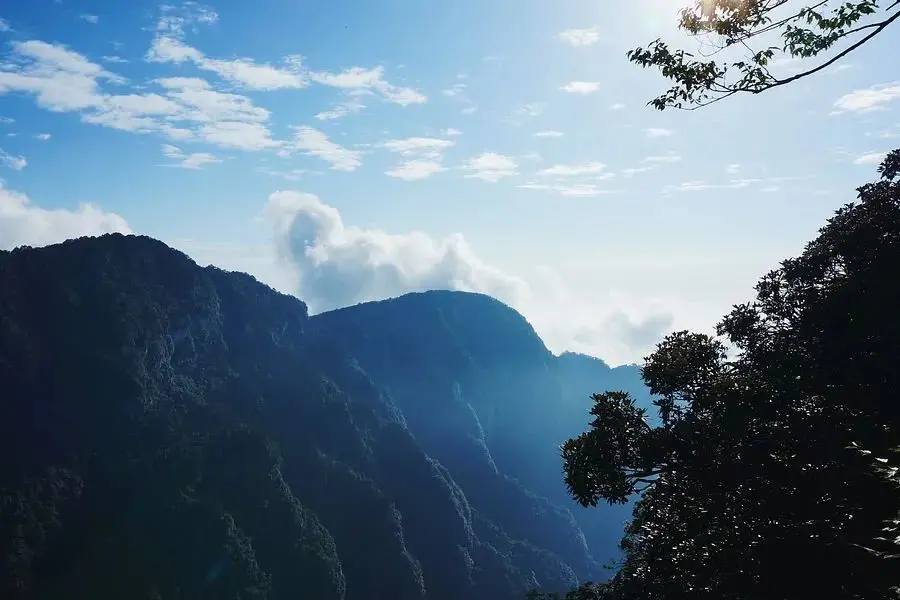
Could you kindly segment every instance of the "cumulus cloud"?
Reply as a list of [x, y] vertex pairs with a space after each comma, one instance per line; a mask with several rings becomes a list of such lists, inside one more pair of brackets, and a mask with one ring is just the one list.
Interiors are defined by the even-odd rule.
[[421, 232], [395, 233], [346, 225], [337, 209], [324, 203], [314, 195], [282, 190], [270, 195], [264, 213], [273, 230], [280, 255], [295, 270], [300, 296], [308, 303], [313, 313], [366, 301], [397, 296], [408, 292], [435, 289], [461, 290], [485, 293], [518, 306], [528, 295], [527, 284], [486, 264], [476, 256], [461, 233], [438, 239]]
[[476, 178], [493, 183], [518, 174], [516, 161], [512, 158], [507, 156], [491, 152], [487, 152], [467, 160], [462, 169], [469, 172], [464, 176], [467, 178]]
[[589, 46], [594, 44], [599, 41], [600, 37], [599, 27], [595, 26], [590, 28], [582, 29], [573, 28], [562, 31], [558, 34], [559, 39], [565, 43], [575, 47]]
[[673, 331], [674, 315], [670, 312], [660, 309], [647, 314], [638, 316], [632, 316], [621, 310], [616, 310], [596, 326], [581, 326], [574, 332], [573, 341], [576, 346], [590, 348], [600, 345], [613, 346], [616, 354], [634, 357], [647, 353], [669, 333]]
[[0, 249], [10, 249], [23, 245], [40, 246], [56, 243], [76, 237], [99, 235], [112, 232], [130, 233], [130, 229], [126, 221], [118, 214], [106, 212], [91, 204], [81, 204], [77, 210], [55, 209], [44, 209], [33, 204], [27, 196], [7, 189], [0, 184]]

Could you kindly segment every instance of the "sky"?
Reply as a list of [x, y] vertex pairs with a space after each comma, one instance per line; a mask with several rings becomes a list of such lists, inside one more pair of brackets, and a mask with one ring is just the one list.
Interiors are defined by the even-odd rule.
[[[759, 277], [802, 249], [836, 208], [855, 199], [855, 187], [874, 179], [881, 155], [900, 144], [900, 64], [891, 57], [900, 45], [900, 24], [814, 77], [757, 96], [736, 96], [698, 111], [656, 111], [645, 104], [668, 86], [659, 73], [629, 64], [625, 52], [659, 37], [690, 45], [674, 27], [683, 0], [586, 1], [496, 0], [441, 2], [402, 0], [156, 2], [141, 0], [33, 0], [0, 4], [0, 249], [115, 231], [149, 235], [185, 252], [199, 263], [248, 272], [277, 290], [299, 296], [314, 312], [436, 287], [487, 293], [523, 312], [553, 352], [578, 351], [618, 364], [640, 361], [666, 333], [681, 329], [709, 332], [732, 305], [749, 300]], [[797, 69], [797, 61], [783, 60], [775, 67], [785, 74]]]

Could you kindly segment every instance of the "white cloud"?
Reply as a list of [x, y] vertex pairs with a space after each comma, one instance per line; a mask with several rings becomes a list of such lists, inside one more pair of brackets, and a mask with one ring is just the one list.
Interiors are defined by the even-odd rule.
[[314, 115], [317, 120], [335, 120], [360, 111], [365, 108], [365, 105], [361, 102], [355, 99], [339, 103], [329, 110], [320, 112]]
[[[353, 67], [337, 73], [319, 72], [309, 69], [303, 64], [302, 57], [295, 55], [285, 56], [279, 65], [259, 63], [249, 58], [219, 59], [209, 57], [198, 49], [186, 44], [183, 40], [185, 25], [204, 20], [195, 11], [175, 17], [170, 10], [165, 10], [157, 26], [157, 33], [146, 55], [146, 61], [177, 64], [188, 61], [194, 63], [198, 68], [215, 73], [220, 77], [232, 83], [254, 90], [298, 89], [308, 86], [310, 81], [348, 91], [370, 91], [378, 94], [389, 101], [402, 106], [425, 103], [428, 97], [414, 89], [392, 84], [384, 79], [384, 69], [380, 66], [373, 68]], [[337, 118], [358, 110], [354, 104], [322, 113], [320, 119]], [[206, 22], [214, 22], [218, 17], [207, 9]]]
[[99, 83], [125, 84], [124, 79], [91, 62], [81, 55], [64, 47], [33, 41], [14, 44], [16, 59], [0, 67], [0, 95], [9, 92], [33, 94], [38, 104], [51, 111], [79, 113], [84, 122], [137, 133], [159, 133], [172, 139], [180, 140], [196, 137], [227, 147], [254, 150], [279, 147], [280, 143], [272, 139], [266, 123], [271, 114], [244, 96], [216, 91], [203, 78], [177, 77], [158, 79], [153, 82], [164, 89], [164, 93], [116, 94], [103, 93]]
[[600, 37], [599, 27], [595, 26], [587, 29], [568, 29], [563, 31], [558, 34], [560, 40], [574, 47], [578, 47], [589, 46], [599, 41]]
[[11, 155], [0, 148], [0, 164], [16, 171], [21, 171], [27, 166], [28, 162], [24, 157]]
[[725, 169], [726, 173], [729, 174], [737, 174], [740, 169], [740, 165], [735, 163], [731, 163], [733, 164], [728, 164]]
[[382, 142], [379, 146], [393, 152], [409, 158], [385, 173], [392, 177], [409, 181], [425, 179], [436, 173], [447, 170], [440, 164], [443, 151], [455, 145], [454, 141], [437, 138], [415, 137], [393, 139]]
[[743, 178], [739, 179], [732, 179], [724, 183], [712, 183], [701, 180], [694, 180], [686, 181], [674, 186], [668, 186], [665, 191], [673, 191], [686, 192], [701, 191], [717, 189], [736, 189], [745, 188], [753, 184], [760, 183], [762, 180], [755, 178]]
[[403, 162], [385, 172], [388, 176], [408, 181], [412, 181], [425, 179], [434, 174], [448, 170], [435, 160], [419, 159], [415, 159]]
[[515, 116], [531, 117], [540, 116], [546, 107], [546, 103], [542, 102], [536, 102], [523, 105], [517, 108], [514, 112]]
[[527, 299], [528, 287], [524, 282], [484, 263], [473, 252], [461, 233], [438, 239], [421, 232], [396, 233], [345, 225], [337, 209], [324, 203], [314, 195], [282, 190], [269, 196], [264, 214], [273, 228], [279, 254], [295, 271], [299, 295], [314, 313], [371, 300], [393, 297], [409, 292], [436, 289], [462, 290], [485, 293], [518, 306]]
[[656, 168], [653, 166], [645, 166], [643, 167], [636, 167], [626, 168], [621, 171], [621, 174], [626, 177], [632, 177], [637, 174], [651, 171]]
[[380, 146], [393, 152], [397, 152], [405, 155], [418, 154], [431, 157], [438, 156], [446, 149], [455, 145], [454, 141], [436, 138], [414, 137], [399, 139], [392, 139], [381, 143]]
[[97, 24], [99, 21], [99, 16], [90, 14], [81, 14], [79, 18], [91, 24]]
[[0, 116], [0, 124], [11, 124], [15, 122], [15, 119], [14, 119], [10, 117]]
[[320, 84], [345, 90], [373, 91], [389, 101], [402, 106], [407, 106], [411, 104], [422, 104], [427, 102], [427, 96], [412, 88], [398, 86], [388, 83], [384, 78], [384, 69], [381, 65], [371, 69], [360, 67], [353, 67], [337, 73], [321, 72], [310, 72], [309, 75], [312, 80]]
[[309, 81], [300, 61], [295, 57], [286, 57], [283, 65], [259, 64], [249, 58], [240, 58], [225, 60], [210, 58], [200, 51], [186, 44], [177, 36], [170, 33], [164, 33], [155, 37], [145, 57], [150, 62], [179, 64], [186, 61], [193, 62], [198, 68], [215, 73], [220, 77], [232, 83], [254, 90], [300, 89], [307, 86]]
[[447, 128], [442, 130], [441, 129], [441, 134], [445, 136], [457, 136], [462, 135], [463, 132], [457, 129], [453, 128]]
[[611, 105], [610, 106], [610, 110], [620, 110], [624, 108], [625, 108], [625, 104], [621, 103], [615, 103]]
[[643, 159], [641, 162], [646, 163], [672, 163], [679, 162], [683, 159], [681, 156], [673, 153], [669, 153], [664, 155], [659, 155], [649, 156]]
[[40, 133], [33, 136], [37, 139], [42, 141], [46, 141], [50, 139], [51, 139], [52, 135], [49, 133]]
[[550, 167], [539, 172], [539, 175], [548, 176], [566, 177], [587, 175], [601, 173], [606, 169], [606, 165], [596, 161], [592, 161], [573, 164], [558, 164]]
[[78, 111], [101, 107], [102, 97], [99, 92], [99, 80], [105, 80], [121, 84], [123, 79], [88, 61], [85, 57], [62, 46], [53, 45], [40, 41], [13, 42], [14, 60], [0, 65], [0, 95], [16, 92], [33, 94], [41, 107], [56, 112]]
[[559, 138], [564, 136], [563, 132], [552, 130], [548, 130], [546, 131], [541, 131], [534, 133], [535, 137], [544, 138]]
[[834, 104], [836, 114], [847, 111], [860, 113], [883, 109], [887, 103], [900, 99], [900, 81], [897, 82], [875, 85], [865, 89], [856, 90], [838, 98]]
[[5, 19], [1, 18], [0, 19], [0, 33], [5, 33], [13, 31], [12, 27], [9, 24]]
[[502, 179], [517, 175], [517, 170], [518, 166], [513, 158], [503, 155], [491, 152], [486, 152], [467, 161], [462, 168], [470, 172], [464, 176], [467, 178], [475, 178], [494, 183]]
[[475, 113], [478, 109], [478, 105], [470, 105], [470, 106], [463, 108], [460, 112], [464, 115], [471, 115]]
[[599, 90], [600, 85], [599, 82], [587, 81], [573, 81], [559, 88], [559, 89], [568, 93], [585, 95], [593, 93]]
[[355, 171], [361, 164], [361, 152], [346, 148], [328, 139], [327, 135], [316, 129], [306, 126], [294, 128], [295, 132], [295, 139], [289, 144], [288, 149], [298, 150], [308, 155], [320, 158], [328, 162], [332, 170], [347, 171]]
[[442, 90], [442, 95], [449, 97], [454, 97], [458, 96], [463, 95], [467, 87], [467, 85], [463, 83], [456, 83], [449, 87]]
[[130, 233], [130, 229], [126, 221], [117, 214], [105, 212], [91, 204], [81, 204], [77, 210], [55, 209], [44, 209], [33, 204], [27, 196], [4, 188], [0, 182], [0, 249], [11, 249], [22, 245], [41, 246], [59, 242], [76, 237], [114, 232]]
[[180, 148], [165, 143], [162, 147], [163, 156], [178, 161], [176, 163], [165, 165], [187, 169], [198, 169], [207, 164], [212, 164], [221, 163], [222, 160], [209, 153], [196, 153], [186, 154]]
[[655, 138], [666, 137], [671, 136], [674, 132], [668, 129], [651, 127], [643, 129], [643, 130], [647, 138]]
[[885, 152], [870, 152], [863, 154], [854, 159], [853, 163], [857, 165], [879, 165], [888, 154]]
[[101, 57], [101, 61], [109, 63], [114, 64], [124, 64], [129, 62], [128, 60], [119, 56], [115, 55], [106, 55]]

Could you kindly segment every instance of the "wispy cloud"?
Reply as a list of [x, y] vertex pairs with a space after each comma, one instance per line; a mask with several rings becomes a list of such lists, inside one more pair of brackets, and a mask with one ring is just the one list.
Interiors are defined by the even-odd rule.
[[544, 131], [535, 132], [534, 136], [540, 138], [558, 138], [563, 137], [564, 133], [559, 131], [553, 130], [548, 130]]
[[78, 17], [82, 20], [91, 24], [97, 24], [99, 21], [99, 16], [91, 14], [82, 14]]
[[16, 156], [8, 153], [2, 149], [0, 149], [0, 164], [15, 171], [21, 171], [27, 166], [28, 162], [23, 156]]
[[671, 130], [663, 128], [649, 127], [651, 128], [644, 128], [643, 130], [647, 138], [655, 138], [666, 137], [671, 136], [674, 132]]
[[296, 150], [306, 154], [327, 161], [330, 165], [330, 169], [340, 171], [355, 171], [361, 164], [361, 152], [346, 148], [330, 140], [326, 134], [311, 127], [304, 126], [295, 128], [295, 137], [288, 147], [289, 150]]
[[605, 164], [595, 161], [585, 162], [573, 164], [560, 164], [554, 165], [546, 169], [540, 171], [538, 175], [547, 176], [568, 177], [595, 174], [603, 172], [606, 168]]
[[558, 34], [559, 39], [565, 43], [575, 47], [581, 47], [593, 45], [600, 40], [600, 32], [599, 27], [595, 26], [590, 28], [582, 29], [573, 28], [562, 31]]
[[320, 112], [314, 115], [317, 120], [332, 120], [339, 119], [351, 114], [356, 113], [365, 108], [365, 105], [357, 99], [351, 99], [351, 100], [340, 103], [328, 110]]
[[13, 31], [12, 27], [9, 25], [8, 21], [7, 21], [1, 17], [0, 18], [0, 33], [5, 33]]
[[668, 153], [664, 155], [655, 155], [646, 157], [640, 162], [645, 163], [674, 163], [679, 162], [683, 159], [681, 156], [673, 153]]
[[413, 181], [425, 179], [437, 173], [448, 170], [435, 160], [413, 159], [401, 163], [385, 172], [388, 176], [406, 181]]
[[453, 128], [447, 128], [442, 130], [441, 129], [441, 134], [445, 136], [457, 136], [462, 135], [463, 132], [457, 129]]
[[128, 60], [119, 56], [115, 55], [108, 55], [104, 56], [101, 56], [101, 61], [112, 64], [124, 64], [129, 62]]
[[852, 162], [857, 165], [879, 165], [888, 154], [885, 152], [868, 152], [856, 157]]
[[162, 152], [165, 157], [179, 162], [162, 165], [165, 166], [176, 167], [195, 170], [200, 169], [203, 165], [221, 163], [222, 160], [209, 153], [193, 153], [187, 154], [177, 147], [165, 143], [162, 147]]
[[52, 135], [49, 133], [41, 133], [34, 135], [35, 138], [42, 141], [46, 141], [51, 139]]
[[388, 176], [409, 181], [425, 179], [432, 175], [447, 170], [441, 164], [442, 155], [445, 150], [455, 145], [454, 141], [437, 138], [417, 137], [391, 139], [378, 144], [383, 148], [407, 158], [399, 164], [385, 172]]
[[861, 113], [884, 109], [886, 104], [900, 98], [900, 81], [896, 82], [875, 85], [868, 88], [856, 90], [842, 96], [835, 101], [833, 114], [852, 112]]
[[599, 82], [585, 81], [573, 81], [559, 88], [560, 90], [571, 94], [580, 94], [585, 95], [594, 93], [599, 90], [600, 86]]

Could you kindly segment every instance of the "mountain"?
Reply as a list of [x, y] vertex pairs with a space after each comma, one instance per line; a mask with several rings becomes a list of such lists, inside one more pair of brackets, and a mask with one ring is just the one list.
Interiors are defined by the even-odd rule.
[[648, 399], [635, 367], [610, 368], [599, 360], [572, 354], [552, 356], [521, 314], [484, 295], [431, 291], [310, 316], [301, 300], [275, 292], [247, 275], [200, 267], [184, 255], [151, 238], [116, 234], [0, 253], [0, 595], [13, 599], [282, 599], [519, 599], [529, 586], [561, 591], [583, 580], [605, 577], [598, 564], [612, 557], [630, 507], [580, 509], [569, 500], [562, 482], [557, 444], [587, 427], [588, 394], [616, 385]]

